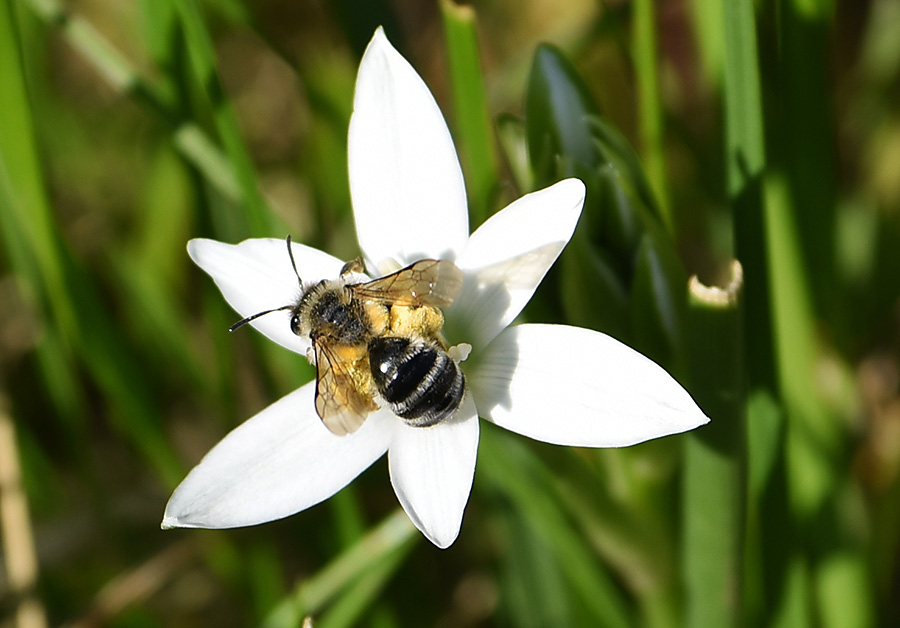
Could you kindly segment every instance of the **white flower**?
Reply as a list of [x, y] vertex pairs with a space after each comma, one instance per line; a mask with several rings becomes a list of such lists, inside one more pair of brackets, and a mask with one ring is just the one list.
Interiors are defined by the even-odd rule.
[[[625, 446], [694, 428], [709, 421], [684, 389], [658, 365], [607, 335], [581, 328], [556, 325], [526, 324], [509, 327], [572, 235], [581, 212], [585, 190], [581, 180], [569, 179], [515, 201], [469, 235], [465, 189], [457, 155], [442, 115], [424, 82], [378, 29], [364, 54], [359, 71], [349, 134], [349, 173], [358, 240], [368, 268], [377, 275], [424, 258], [452, 259], [464, 273], [463, 292], [445, 312], [444, 335], [450, 345], [469, 343], [472, 355], [462, 364], [468, 389], [457, 416], [429, 428], [411, 427], [384, 406], [371, 414], [360, 429], [347, 436], [335, 436], [323, 424], [314, 410], [314, 382], [303, 386], [238, 426], [210, 451], [175, 490], [166, 508], [162, 527], [226, 528], [252, 525], [289, 516], [332, 496], [387, 451], [391, 481], [401, 504], [415, 524], [436, 546], [447, 548], [457, 537], [473, 480], [479, 435], [479, 416], [509, 430], [549, 443], [593, 447]], [[226, 299], [242, 317], [295, 302], [299, 289], [282, 240], [254, 239], [235, 245], [197, 239], [187, 245], [191, 258], [214, 279]], [[293, 254], [304, 283], [337, 278], [343, 261], [309, 247], [293, 243]], [[292, 334], [287, 310], [260, 317], [250, 324], [286, 348], [306, 355], [310, 340]]]

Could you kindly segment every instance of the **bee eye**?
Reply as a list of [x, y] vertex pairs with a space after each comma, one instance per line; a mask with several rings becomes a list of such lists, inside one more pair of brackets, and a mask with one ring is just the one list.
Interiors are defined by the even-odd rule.
[[296, 314], [292, 316], [290, 323], [290, 328], [292, 332], [296, 335], [301, 335], [300, 326], [300, 316]]

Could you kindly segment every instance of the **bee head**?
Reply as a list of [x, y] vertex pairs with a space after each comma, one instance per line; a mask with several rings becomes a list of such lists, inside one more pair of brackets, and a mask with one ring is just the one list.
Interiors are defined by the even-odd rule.
[[[233, 332], [250, 322], [260, 317], [271, 313], [295, 308], [295, 304], [289, 304], [283, 306], [256, 313], [237, 322], [229, 328], [229, 332]], [[291, 241], [291, 237], [289, 234], [286, 238], [287, 251], [301, 290], [301, 294], [305, 293], [303, 282], [298, 272], [292, 250]], [[300, 334], [300, 318], [298, 313], [294, 312], [290, 324], [291, 331], [299, 336]]]

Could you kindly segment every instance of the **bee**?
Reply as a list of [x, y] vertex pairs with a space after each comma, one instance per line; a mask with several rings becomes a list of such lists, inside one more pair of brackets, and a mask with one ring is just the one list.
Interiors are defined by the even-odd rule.
[[434, 425], [454, 415], [465, 396], [465, 377], [458, 365], [450, 356], [441, 333], [444, 321], [441, 309], [454, 301], [462, 288], [462, 273], [451, 261], [428, 259], [420, 260], [396, 272], [371, 281], [352, 283], [352, 275], [364, 271], [360, 259], [345, 263], [338, 279], [327, 279], [305, 286], [295, 265], [289, 235], [286, 240], [290, 259], [302, 291], [294, 303], [255, 314], [236, 323], [228, 331], [233, 331], [259, 317], [275, 311], [291, 310], [290, 327], [293, 334], [309, 338], [316, 371], [315, 409], [325, 426], [337, 436], [355, 432], [370, 413], [379, 407], [379, 399], [387, 403], [395, 414], [414, 426], [425, 427]]

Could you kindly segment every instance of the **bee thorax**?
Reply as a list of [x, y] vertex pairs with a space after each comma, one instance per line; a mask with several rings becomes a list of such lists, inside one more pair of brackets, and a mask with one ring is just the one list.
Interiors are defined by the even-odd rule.
[[364, 344], [369, 337], [369, 327], [366, 313], [361, 303], [353, 298], [346, 292], [342, 283], [334, 282], [322, 282], [301, 299], [298, 313], [303, 323], [301, 328], [311, 335], [325, 336], [336, 340], [342, 344]]

